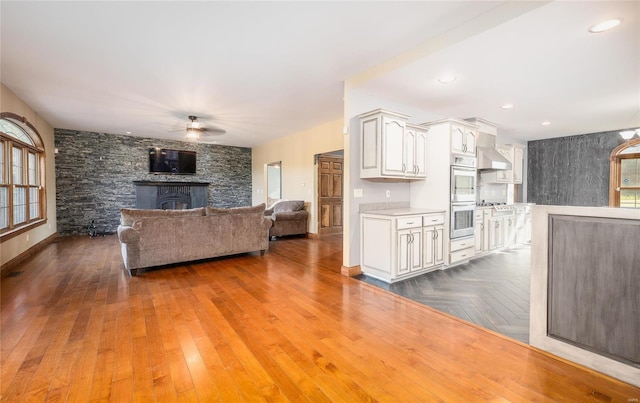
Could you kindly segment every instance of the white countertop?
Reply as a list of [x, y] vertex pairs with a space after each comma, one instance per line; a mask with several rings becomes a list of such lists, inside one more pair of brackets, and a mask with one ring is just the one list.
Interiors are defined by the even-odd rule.
[[431, 214], [436, 214], [438, 213], [443, 214], [447, 211], [440, 209], [416, 208], [397, 208], [393, 209], [385, 209], [364, 211], [360, 214], [370, 214], [377, 215], [394, 217], [395, 216], [414, 215]]

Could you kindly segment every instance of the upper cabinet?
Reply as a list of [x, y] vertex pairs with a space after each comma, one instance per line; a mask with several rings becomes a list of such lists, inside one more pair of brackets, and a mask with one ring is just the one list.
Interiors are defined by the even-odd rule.
[[513, 145], [507, 144], [505, 145], [496, 145], [495, 149], [511, 163], [512, 169], [508, 170], [499, 170], [483, 171], [481, 176], [484, 183], [503, 183], [522, 184], [523, 180], [523, 162], [524, 146], [517, 144]]
[[477, 134], [476, 130], [462, 125], [452, 124], [451, 127], [451, 153], [453, 154], [476, 157], [476, 142]]
[[429, 129], [414, 125], [407, 124], [408, 116], [394, 112], [378, 109], [359, 116], [361, 129], [361, 148], [360, 153], [361, 159], [360, 178], [369, 178], [426, 179], [426, 134]]

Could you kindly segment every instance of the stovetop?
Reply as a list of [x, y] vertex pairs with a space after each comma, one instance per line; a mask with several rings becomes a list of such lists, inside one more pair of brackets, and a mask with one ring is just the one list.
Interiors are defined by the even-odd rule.
[[481, 207], [505, 205], [507, 204], [504, 202], [488, 202], [483, 201], [475, 203], [477, 204], [475, 205]]

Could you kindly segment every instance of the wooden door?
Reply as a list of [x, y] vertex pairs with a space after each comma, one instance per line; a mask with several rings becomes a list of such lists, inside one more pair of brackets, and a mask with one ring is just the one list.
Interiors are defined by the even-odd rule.
[[318, 203], [319, 209], [318, 213], [319, 221], [318, 230], [320, 235], [327, 234], [335, 234], [342, 233], [343, 219], [343, 157], [329, 156], [319, 156], [318, 163], [318, 179], [319, 184], [318, 195]]

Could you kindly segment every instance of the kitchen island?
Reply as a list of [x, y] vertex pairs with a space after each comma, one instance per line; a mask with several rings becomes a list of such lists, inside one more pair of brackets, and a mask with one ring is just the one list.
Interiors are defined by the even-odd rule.
[[531, 266], [530, 335], [530, 345], [640, 387], [640, 210], [602, 207], [548, 206], [533, 206]]

